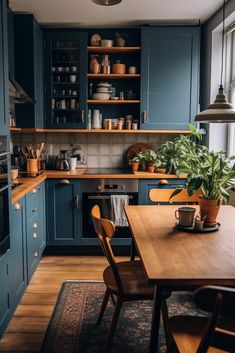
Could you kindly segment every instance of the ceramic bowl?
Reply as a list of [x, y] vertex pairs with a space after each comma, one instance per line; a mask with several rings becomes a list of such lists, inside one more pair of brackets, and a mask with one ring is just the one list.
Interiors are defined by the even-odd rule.
[[114, 41], [113, 40], [105, 39], [101, 39], [100, 44], [101, 42], [101, 47], [113, 47], [114, 43]]
[[97, 87], [97, 91], [96, 89], [97, 93], [108, 93], [109, 89], [109, 87]]
[[94, 93], [92, 97], [94, 98], [92, 99], [103, 100], [109, 100], [110, 96], [110, 94], [106, 93]]

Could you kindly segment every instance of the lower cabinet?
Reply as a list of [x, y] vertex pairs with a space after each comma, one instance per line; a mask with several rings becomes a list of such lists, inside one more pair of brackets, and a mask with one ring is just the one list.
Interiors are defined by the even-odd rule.
[[46, 203], [47, 207], [46, 211], [47, 225], [47, 245], [65, 245], [69, 246], [74, 245], [79, 245], [81, 236], [81, 181], [76, 179], [49, 179], [46, 183]]
[[10, 273], [11, 285], [11, 293], [12, 305], [14, 309], [20, 300], [23, 293], [27, 285], [27, 269], [26, 265], [27, 261], [26, 246], [26, 234], [25, 230], [26, 226], [25, 221], [25, 198], [23, 198], [12, 206], [10, 211], [11, 251], [11, 269]]
[[0, 338], [4, 331], [10, 319], [11, 313], [11, 301], [10, 294], [11, 290], [10, 285], [10, 251], [9, 249], [6, 253], [1, 256], [0, 257], [0, 311]]
[[145, 179], [139, 180], [139, 204], [144, 205], [148, 205], [155, 204], [149, 200], [149, 191], [152, 189], [173, 189], [181, 185], [185, 185], [186, 179], [181, 179], [176, 178], [172, 179], [151, 179], [147, 180]]
[[25, 289], [31, 278], [38, 264], [43, 251], [46, 245], [45, 218], [45, 183], [41, 183], [24, 197], [10, 207], [10, 249], [0, 257], [0, 337], [1, 337], [23, 294]]

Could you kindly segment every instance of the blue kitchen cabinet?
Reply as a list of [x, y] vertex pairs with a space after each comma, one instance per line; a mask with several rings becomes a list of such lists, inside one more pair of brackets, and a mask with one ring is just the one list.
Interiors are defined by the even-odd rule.
[[173, 189], [181, 185], [185, 185], [186, 181], [186, 179], [175, 178], [173, 179], [167, 179], [168, 184], [162, 184], [162, 179], [154, 179], [144, 180], [146, 179], [139, 180], [139, 204], [142, 205], [148, 205], [155, 204], [155, 203], [149, 200], [149, 191], [152, 189]]
[[46, 245], [45, 220], [45, 183], [41, 183], [30, 192], [26, 195], [26, 236], [27, 258], [27, 266], [28, 282], [29, 282], [40, 260], [40, 258]]
[[192, 122], [198, 110], [199, 98], [199, 73], [200, 31], [199, 27], [148, 27], [142, 29], [141, 62], [142, 71], [141, 82], [141, 129], [150, 129], [169, 130], [188, 129], [188, 124]]
[[43, 34], [39, 25], [32, 14], [16, 14], [14, 17], [14, 39], [15, 47], [14, 45], [15, 65], [15, 79], [22, 87], [34, 102], [33, 103], [17, 104], [15, 106], [16, 127], [35, 128], [44, 128], [44, 85], [43, 76], [44, 78], [43, 69]]
[[10, 289], [10, 277], [9, 273], [10, 261], [10, 250], [9, 250], [1, 256], [0, 257], [0, 310], [0, 338], [3, 333], [10, 319], [11, 313]]
[[69, 31], [65, 30], [58, 30], [50, 31], [45, 31], [44, 37], [45, 43], [45, 120], [46, 128], [50, 128], [63, 129], [68, 128], [73, 129], [86, 127], [86, 119], [87, 105], [86, 101], [87, 99], [86, 76], [87, 66], [86, 33], [78, 30]]
[[74, 179], [49, 179], [46, 183], [46, 204], [47, 208], [46, 210], [47, 224], [47, 245], [79, 245], [81, 234], [81, 181]]
[[11, 282], [11, 286], [12, 310], [16, 307], [20, 300], [27, 285], [27, 278], [26, 255], [26, 243], [25, 220], [25, 198], [23, 198], [11, 206], [10, 213], [10, 223], [11, 245], [11, 269], [10, 274]]
[[7, 0], [1, 0], [0, 5], [0, 134], [2, 135], [7, 133], [9, 128], [9, 98], [8, 77], [9, 73], [8, 68], [8, 38], [7, 15]]

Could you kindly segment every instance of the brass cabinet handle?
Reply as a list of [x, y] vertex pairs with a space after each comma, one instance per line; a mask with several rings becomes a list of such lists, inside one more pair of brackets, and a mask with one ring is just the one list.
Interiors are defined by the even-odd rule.
[[37, 222], [33, 223], [33, 228], [36, 229], [38, 228], [38, 224], [36, 223]]
[[15, 206], [15, 210], [20, 210], [21, 206], [19, 203], [16, 203]]
[[70, 181], [67, 179], [63, 179], [59, 181], [59, 184], [64, 184], [62, 185], [70, 184]]
[[79, 195], [76, 195], [74, 201], [74, 207], [77, 209], [81, 208], [80, 207], [80, 199]]
[[82, 110], [81, 113], [81, 122], [84, 123], [84, 110]]
[[33, 232], [33, 239], [36, 239], [38, 235], [37, 236], [37, 232]]
[[146, 125], [147, 121], [147, 111], [146, 109], [143, 113], [143, 123], [145, 123]]
[[36, 212], [34, 213], [38, 212], [38, 208], [34, 208], [33, 207], [32, 212]]
[[159, 185], [164, 185], [169, 184], [168, 180], [166, 179], [162, 179], [159, 181]]

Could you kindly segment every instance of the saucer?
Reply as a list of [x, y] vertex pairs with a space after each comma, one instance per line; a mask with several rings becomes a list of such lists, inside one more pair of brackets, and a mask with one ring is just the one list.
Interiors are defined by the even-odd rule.
[[201, 229], [196, 229], [194, 226], [194, 225], [190, 227], [183, 226], [181, 225], [177, 222], [176, 225], [177, 229], [179, 229], [187, 232], [196, 233], [207, 233], [217, 231], [220, 227], [220, 223], [216, 223], [216, 225], [212, 227], [204, 227], [204, 228], [200, 230]]

